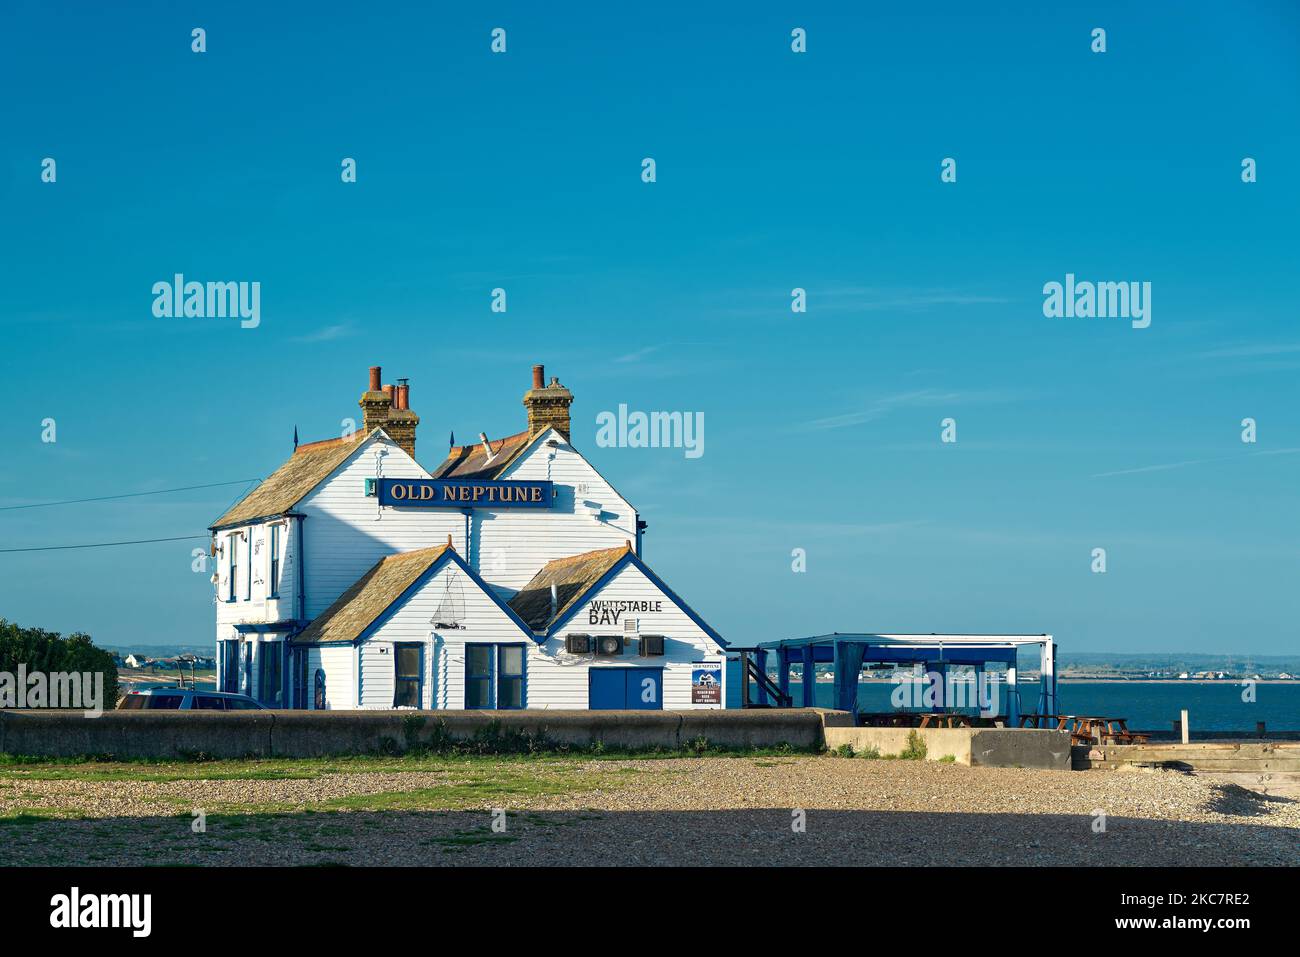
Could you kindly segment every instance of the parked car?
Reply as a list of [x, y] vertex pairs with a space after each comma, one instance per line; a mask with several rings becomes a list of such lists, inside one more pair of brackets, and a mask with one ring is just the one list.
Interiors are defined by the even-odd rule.
[[267, 710], [253, 698], [242, 694], [182, 688], [156, 688], [128, 692], [117, 705], [117, 710], [211, 710], [215, 711], [254, 710]]

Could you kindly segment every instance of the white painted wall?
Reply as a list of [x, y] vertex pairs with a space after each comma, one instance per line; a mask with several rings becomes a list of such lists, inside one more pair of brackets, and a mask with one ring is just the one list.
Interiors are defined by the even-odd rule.
[[[265, 623], [295, 618], [298, 581], [296, 535], [293, 521], [281, 520], [277, 522], [257, 523], [219, 532], [216, 536], [220, 553], [209, 561], [209, 575], [214, 568], [218, 578], [214, 588], [218, 640], [238, 636], [231, 625], [238, 623]], [[270, 595], [271, 567], [271, 527], [274, 523], [280, 526], [277, 548], [280, 559], [280, 580], [276, 596]], [[232, 549], [237, 550], [238, 560], [235, 567], [236, 586], [233, 600], [228, 600]]]
[[[558, 636], [549, 639], [529, 657], [528, 703], [530, 708], [586, 708], [588, 701], [588, 671], [592, 668], [628, 666], [637, 667], [664, 667], [662, 690], [664, 709], [716, 709], [723, 705], [692, 705], [691, 682], [692, 663], [699, 660], [720, 661], [723, 657], [721, 649], [698, 625], [637, 568], [628, 566], [583, 605]], [[636, 641], [627, 641], [624, 655], [617, 659], [570, 655], [564, 651], [564, 635], [569, 633], [598, 635], [623, 634], [623, 616], [614, 624], [591, 624], [589, 616], [593, 601], [661, 601], [663, 610], [656, 614], [634, 614], [641, 633], [666, 635], [665, 656], [640, 658]], [[723, 700], [725, 704], [727, 677], [724, 670]]]
[[[699, 626], [638, 569], [629, 566], [595, 595], [591, 601], [660, 601], [662, 611], [637, 615], [641, 633], [666, 635], [665, 656], [640, 658], [635, 640], [629, 640], [623, 657], [611, 659], [566, 654], [562, 634], [539, 646], [464, 572], [450, 562], [424, 583], [359, 646], [360, 708], [387, 709], [392, 708], [396, 657], [394, 645], [401, 641], [421, 644], [424, 678], [422, 707], [461, 710], [465, 704], [464, 687], [467, 644], [480, 643], [524, 645], [526, 652], [526, 706], [531, 709], [585, 709], [588, 705], [588, 673], [591, 668], [628, 667], [663, 668], [663, 706], [667, 709], [718, 708], [724, 705], [696, 705], [691, 702], [691, 669], [696, 660], [721, 661], [723, 652]], [[358, 707], [350, 696], [351, 655], [348, 648], [311, 649], [308, 687], [323, 650], [339, 657], [332, 672], [326, 665], [330, 709]], [[460, 585], [465, 610], [460, 629], [439, 629], [433, 624], [450, 582]], [[623, 635], [623, 622], [591, 625], [588, 601], [564, 632]], [[723, 701], [727, 698], [729, 676], [724, 673]]]
[[[424, 686], [424, 708], [459, 709], [464, 708], [465, 644], [476, 643], [536, 644], [497, 603], [454, 563], [448, 562], [411, 595], [361, 646], [361, 707], [383, 709], [392, 708], [394, 689], [395, 655], [393, 645], [398, 642], [418, 642], [423, 646]], [[434, 622], [449, 585], [463, 595], [465, 610], [460, 629], [437, 629]]]
[[[508, 595], [518, 591], [549, 561], [590, 551], [623, 545], [627, 540], [636, 545], [636, 510], [557, 432], [548, 429], [500, 478], [504, 480], [549, 480], [557, 485], [555, 506], [548, 510], [521, 510], [477, 511], [474, 519], [472, 564], [484, 579]], [[556, 448], [547, 447], [547, 440], [558, 441]]]
[[[379, 507], [375, 498], [364, 495], [366, 477], [428, 477], [428, 473], [391, 441], [381, 438], [368, 439], [356, 453], [301, 502], [297, 510], [304, 514], [308, 619], [316, 617], [384, 555], [446, 543], [449, 534], [459, 554], [502, 594], [514, 594], [549, 560], [635, 541], [635, 510], [557, 433], [550, 429], [535, 440], [531, 449], [503, 474], [502, 479], [549, 479], [558, 486], [554, 509], [473, 510], [467, 547], [465, 513], [454, 509]], [[598, 522], [584, 502], [600, 505], [601, 518]], [[383, 449], [382, 472], [376, 466], [376, 449]], [[550, 437], [561, 443], [553, 450], [545, 445]]]
[[464, 516], [457, 511], [379, 508], [376, 498], [365, 496], [365, 479], [379, 477], [402, 478], [429, 478], [428, 473], [391, 440], [377, 436], [363, 441], [355, 452], [298, 505], [296, 510], [304, 514], [304, 547], [306, 563], [306, 617], [312, 620], [329, 607], [343, 592], [386, 555], [444, 543], [450, 533], [457, 548], [464, 549]]
[[345, 645], [312, 647], [308, 649], [307, 674], [307, 709], [314, 708], [315, 674], [318, 669], [324, 669], [326, 680], [326, 710], [355, 710], [357, 706], [355, 692], [356, 648], [350, 644]]

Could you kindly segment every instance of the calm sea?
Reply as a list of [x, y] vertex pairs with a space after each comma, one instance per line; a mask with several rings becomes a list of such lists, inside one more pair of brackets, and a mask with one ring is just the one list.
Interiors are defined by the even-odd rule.
[[[1058, 685], [1059, 713], [1127, 718], [1131, 730], [1170, 730], [1181, 709], [1189, 709], [1189, 728], [1198, 731], [1254, 731], [1258, 721], [1264, 721], [1271, 731], [1300, 731], [1300, 684], [1257, 684], [1254, 703], [1242, 702], [1242, 686], [1232, 681], [1208, 684], [1169, 681], [1148, 683], [1128, 682], [1065, 682]], [[893, 686], [889, 681], [875, 680], [859, 684], [859, 710], [881, 712], [893, 710], [889, 699]], [[833, 707], [833, 683], [817, 682], [816, 701], [819, 707]], [[1021, 685], [1023, 711], [1036, 708], [1037, 683]], [[789, 685], [797, 705], [801, 700], [801, 683], [793, 679]], [[140, 687], [175, 687], [175, 681]], [[210, 682], [199, 681], [199, 688], [212, 687]]]
[[[1135, 730], [1170, 730], [1181, 709], [1189, 710], [1189, 727], [1195, 731], [1254, 731], [1258, 721], [1264, 721], [1269, 730], [1288, 731], [1300, 730], [1300, 684], [1256, 684], [1254, 703], [1243, 702], [1241, 684], [1229, 681], [1205, 684], [1171, 682], [1063, 682], [1058, 685], [1059, 713], [1128, 718], [1128, 726]], [[859, 710], [880, 712], [893, 710], [889, 698], [893, 687], [890, 682], [877, 680], [859, 684]], [[822, 707], [833, 707], [833, 685], [829, 682], [817, 682], [816, 703]], [[1025, 710], [1034, 710], [1038, 685], [1032, 682], [1020, 688]], [[792, 680], [790, 684], [796, 704], [801, 700], [800, 682]]]

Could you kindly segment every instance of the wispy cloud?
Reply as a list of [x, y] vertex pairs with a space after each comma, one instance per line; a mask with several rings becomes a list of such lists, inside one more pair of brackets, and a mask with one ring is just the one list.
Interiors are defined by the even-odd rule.
[[351, 336], [354, 331], [350, 323], [340, 323], [323, 327], [317, 331], [300, 336], [292, 337], [291, 341], [302, 343], [311, 343], [333, 341]]
[[943, 306], [963, 306], [1006, 303], [1012, 300], [1004, 297], [974, 294], [951, 290], [921, 289], [887, 289], [865, 286], [831, 286], [824, 289], [809, 288], [809, 297], [819, 299], [818, 307], [833, 311], [875, 311], [895, 309], [922, 309]]
[[662, 347], [658, 346], [648, 346], [623, 355], [616, 357], [613, 361], [617, 363], [634, 363], [658, 351]]
[[1013, 401], [1024, 398], [1027, 394], [1006, 390], [946, 391], [926, 388], [880, 397], [872, 400], [861, 409], [813, 420], [802, 425], [800, 429], [825, 430], [850, 427], [881, 419], [900, 409], [947, 406], [952, 407], [981, 403]]
[[1261, 343], [1257, 344], [1243, 344], [1215, 349], [1197, 353], [1195, 358], [1206, 359], [1252, 358], [1267, 357], [1300, 353], [1300, 343], [1274, 343], [1270, 344]]
[[1096, 473], [1089, 477], [1100, 478], [1178, 469], [1199, 465], [1238, 460], [1262, 456], [1282, 455], [1300, 453], [1300, 448], [1284, 448], [1272, 450], [1257, 450], [1235, 455], [1156, 464], [1146, 466]]

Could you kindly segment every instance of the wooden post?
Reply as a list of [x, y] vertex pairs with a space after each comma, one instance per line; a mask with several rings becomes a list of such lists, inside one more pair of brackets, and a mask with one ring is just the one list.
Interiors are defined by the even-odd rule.
[[1183, 744], [1189, 744], [1189, 734], [1188, 709], [1181, 709], [1181, 739]]

